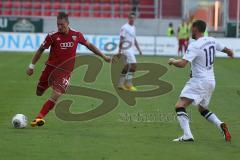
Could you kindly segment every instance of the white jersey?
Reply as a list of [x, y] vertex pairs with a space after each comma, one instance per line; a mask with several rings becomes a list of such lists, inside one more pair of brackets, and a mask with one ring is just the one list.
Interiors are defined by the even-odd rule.
[[190, 44], [185, 55], [184, 54], [183, 58], [191, 63], [191, 67], [192, 77], [195, 78], [201, 78], [211, 80], [215, 80], [213, 65], [214, 63], [214, 58], [217, 50], [218, 51], [222, 51], [224, 48], [224, 46], [218, 42], [217, 42], [215, 38], [211, 37], [202, 37], [198, 39]]
[[135, 45], [136, 31], [134, 24], [132, 27], [129, 23], [124, 24], [121, 28], [120, 35], [122, 37], [123, 37], [124, 42], [123, 45], [123, 50], [132, 49], [133, 49]]

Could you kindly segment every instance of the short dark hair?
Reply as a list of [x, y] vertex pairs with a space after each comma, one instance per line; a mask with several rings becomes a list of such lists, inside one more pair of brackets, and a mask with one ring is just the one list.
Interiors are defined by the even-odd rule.
[[199, 32], [204, 33], [206, 29], [206, 23], [202, 20], [197, 20], [193, 22], [192, 27], [196, 27], [199, 31]]
[[59, 12], [57, 16], [57, 19], [63, 19], [67, 21], [65, 22], [69, 22], [68, 18], [68, 14], [67, 14], [64, 12]]
[[134, 12], [130, 12], [132, 13], [129, 13], [128, 17], [136, 17], [136, 13]]

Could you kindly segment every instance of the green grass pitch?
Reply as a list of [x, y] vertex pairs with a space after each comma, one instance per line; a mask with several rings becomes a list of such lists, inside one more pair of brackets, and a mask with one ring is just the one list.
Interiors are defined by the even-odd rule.
[[[238, 93], [240, 89], [239, 59], [225, 59], [217, 58], [215, 61], [216, 87], [210, 105], [210, 109], [217, 114], [219, 118], [225, 121], [229, 126], [232, 137], [232, 143], [226, 143], [214, 125], [202, 118], [195, 107], [191, 107], [188, 111], [191, 111], [191, 128], [195, 138], [195, 143], [175, 143], [170, 140], [182, 134], [179, 125], [172, 115], [174, 115], [174, 106], [180, 92], [188, 78], [189, 68], [179, 69], [167, 65], [168, 57], [137, 57], [139, 62], [151, 62], [158, 63], [167, 67], [168, 71], [161, 79], [169, 82], [175, 87], [172, 91], [164, 95], [147, 99], [143, 98], [138, 98], [136, 107], [129, 107], [124, 101], [120, 99], [113, 87], [110, 80], [110, 64], [105, 64], [97, 80], [92, 84], [84, 84], [82, 79], [86, 71], [86, 67], [82, 67], [75, 72], [70, 82], [75, 84], [88, 85], [94, 88], [103, 90], [111, 93], [118, 97], [119, 101], [117, 108], [105, 115], [96, 119], [85, 122], [68, 122], [58, 119], [53, 111], [48, 114], [46, 118], [46, 125], [40, 128], [32, 128], [29, 126], [24, 129], [14, 129], [11, 125], [11, 119], [15, 113], [22, 113], [26, 115], [30, 121], [35, 117], [43, 103], [49, 97], [50, 91], [46, 92], [41, 98], [35, 95], [36, 84], [47, 57], [45, 54], [36, 67], [36, 71], [32, 77], [28, 77], [25, 72], [26, 68], [31, 60], [32, 54], [16, 53], [0, 53], [0, 60], [0, 160], [42, 160], [47, 159], [68, 160], [120, 160], [124, 159], [129, 160], [137, 159], [142, 160], [154, 160], [158, 159], [169, 160], [198, 160], [207, 159], [214, 160], [239, 159], [240, 155], [239, 149], [240, 147], [240, 115], [240, 96]], [[93, 108], [101, 102], [95, 99], [81, 96], [73, 96], [63, 95], [61, 99], [73, 98], [75, 102], [70, 111], [77, 113], [87, 111]], [[123, 114], [127, 114], [133, 117], [138, 113], [147, 115], [158, 111], [163, 117], [162, 121], [143, 121], [135, 119], [123, 119]]]

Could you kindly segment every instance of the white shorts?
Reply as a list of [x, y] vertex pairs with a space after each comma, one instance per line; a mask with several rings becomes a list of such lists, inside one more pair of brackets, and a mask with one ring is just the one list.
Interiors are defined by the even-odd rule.
[[123, 57], [125, 66], [126, 64], [130, 64], [137, 63], [135, 55], [135, 51], [132, 49], [124, 51], [123, 52]]
[[180, 97], [185, 97], [193, 100], [193, 102], [192, 104], [197, 106], [200, 105], [205, 108], [207, 109], [213, 92], [215, 88], [215, 80], [211, 80], [201, 79], [191, 78], [186, 84], [182, 91], [180, 95]]

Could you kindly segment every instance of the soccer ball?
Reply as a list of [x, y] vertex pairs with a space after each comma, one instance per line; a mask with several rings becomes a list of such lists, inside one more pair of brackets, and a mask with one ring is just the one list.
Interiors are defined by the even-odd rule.
[[27, 125], [27, 117], [25, 115], [21, 114], [16, 114], [12, 119], [12, 124], [14, 128], [25, 128]]

